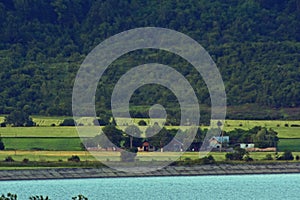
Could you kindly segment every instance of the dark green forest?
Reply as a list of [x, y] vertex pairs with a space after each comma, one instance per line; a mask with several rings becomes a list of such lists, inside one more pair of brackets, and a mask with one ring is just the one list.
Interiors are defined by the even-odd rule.
[[[107, 1], [85, 0], [14, 0], [10, 1], [0, 0], [0, 76], [1, 80], [0, 93], [0, 114], [7, 114], [14, 110], [21, 109], [32, 115], [72, 115], [71, 104], [73, 82], [81, 63], [87, 54], [97, 45], [108, 37], [123, 31], [134, 28], [151, 26], [169, 28], [183, 33], [191, 37], [201, 44], [210, 54], [221, 72], [226, 88], [228, 108], [228, 118], [271, 119], [300, 118], [300, 0], [215, 0], [163, 1], [157, 0], [149, 1], [127, 0], [122, 1], [112, 0]], [[96, 97], [96, 106], [98, 110], [106, 110], [109, 114], [111, 93], [118, 79], [130, 68], [137, 65], [150, 62], [157, 62], [172, 66], [187, 78], [193, 87], [203, 108], [204, 112], [209, 113], [210, 98], [205, 84], [200, 77], [186, 61], [169, 53], [156, 50], [147, 50], [131, 52], [123, 56], [112, 64], [101, 79]], [[131, 98], [132, 114], [137, 117], [146, 115], [148, 107], [156, 103], [176, 108], [178, 103], [174, 95], [164, 87], [148, 85], [139, 89]], [[176, 115], [176, 109], [171, 110], [171, 114]]]

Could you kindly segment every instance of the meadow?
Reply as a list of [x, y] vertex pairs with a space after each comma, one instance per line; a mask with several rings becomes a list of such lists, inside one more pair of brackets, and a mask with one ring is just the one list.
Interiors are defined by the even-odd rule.
[[299, 151], [300, 147], [300, 139], [280, 139], [279, 142], [278, 147], [279, 151], [289, 150], [290, 151]]
[[[76, 127], [67, 126], [47, 127], [43, 127], [37, 126], [39, 127], [4, 127], [0, 128], [0, 133], [1, 137], [47, 137], [47, 138], [51, 137], [55, 138], [60, 137], [79, 137]], [[81, 134], [82, 137], [93, 137], [99, 133], [100, 129], [100, 127], [98, 132], [95, 132], [93, 127], [90, 127], [91, 131], [84, 134]]]
[[225, 131], [229, 131], [235, 129], [235, 128], [248, 129], [258, 126], [269, 128], [271, 128], [277, 132], [278, 132], [278, 137], [281, 138], [300, 138], [300, 127], [291, 127], [293, 125], [298, 125], [300, 126], [300, 120], [296, 121], [296, 120], [291, 121], [281, 120], [226, 120], [224, 125], [224, 129]]
[[35, 137], [33, 138], [21, 138], [19, 137], [15, 138], [9, 137], [11, 138], [3, 138], [3, 141], [7, 150], [41, 150], [62, 151], [78, 151], [82, 149], [81, 146], [81, 139], [77, 137], [73, 138], [61, 138], [63, 137], [55, 138], [54, 137], [48, 138]]
[[[37, 127], [26, 127], [22, 128], [12, 127], [5, 127], [0, 129], [0, 133], [2, 137], [77, 137], [78, 135], [75, 127], [62, 127], [58, 125], [66, 118], [72, 118], [70, 117], [54, 117], [32, 116], [33, 120], [37, 125]], [[226, 120], [224, 124], [223, 131], [229, 131], [237, 128], [240, 129], [248, 129], [252, 128], [256, 126], [260, 126], [273, 129], [278, 132], [278, 138], [300, 138], [300, 127], [291, 127], [292, 125], [296, 125], [300, 126], [300, 120], [287, 121], [283, 120]], [[136, 118], [132, 119], [124, 118], [117, 118], [116, 120], [120, 126], [121, 129], [125, 129], [126, 126], [131, 123], [138, 124], [139, 120], [144, 120], [148, 125], [152, 125], [155, 121], [161, 126], [163, 126], [164, 119], [152, 119], [154, 120]], [[93, 119], [85, 117], [79, 120], [84, 126], [88, 126], [93, 124]], [[179, 128], [179, 126], [167, 126], [166, 129], [175, 129]], [[90, 133], [92, 134], [83, 135], [83, 137], [93, 137], [96, 133]], [[217, 127], [217, 121], [211, 121], [212, 127]], [[139, 127], [143, 132], [148, 127], [146, 126], [141, 126]], [[0, 123], [4, 121], [4, 116], [0, 116]], [[209, 128], [206, 126], [201, 126], [202, 129]], [[183, 126], [182, 129], [187, 128]]]
[[[46, 117], [34, 116], [32, 117], [37, 126], [35, 127], [0, 127], [0, 134], [6, 147], [6, 151], [0, 151], [0, 160], [4, 160], [4, 158], [10, 155], [17, 161], [22, 161], [25, 157], [31, 161], [66, 161], [70, 156], [75, 155], [80, 156], [81, 160], [95, 161], [95, 158], [86, 151], [82, 151], [81, 144], [81, 140], [78, 136], [76, 127], [63, 127], [58, 125], [66, 118], [71, 118], [69, 117]], [[224, 130], [229, 131], [236, 128], [249, 129], [255, 126], [259, 126], [271, 128], [278, 132], [279, 139], [278, 149], [279, 151], [290, 150], [300, 155], [300, 141], [300, 127], [291, 127], [291, 125], [300, 125], [300, 121], [259, 120], [226, 120], [224, 124]], [[177, 154], [168, 153], [162, 154], [155, 152], [149, 152], [145, 153], [139, 152], [137, 158], [143, 161], [147, 161], [158, 160], [156, 161], [168, 160], [170, 156], [176, 156]], [[106, 161], [108, 160], [115, 161], [119, 160], [119, 152], [96, 152], [97, 158]], [[253, 152], [249, 155], [256, 160], [261, 160], [268, 154], [272, 154], [273, 158], [276, 155], [272, 152], [270, 153], [260, 152]], [[181, 156], [181, 159], [195, 159], [199, 158], [199, 152], [187, 152]], [[126, 125], [131, 123], [130, 119], [121, 118], [115, 120], [121, 125], [120, 128], [125, 129]], [[225, 153], [215, 152], [210, 153], [218, 161], [223, 161], [225, 158]], [[87, 128], [91, 125], [93, 120], [90, 118], [84, 118], [79, 121]], [[88, 138], [93, 137], [99, 133], [101, 126], [99, 130], [88, 132], [84, 135], [80, 136]], [[164, 124], [162, 119], [155, 119], [151, 122], [150, 119], [143, 119], [148, 124], [152, 124], [156, 121], [160, 125]], [[133, 119], [133, 123], [137, 124], [141, 119]], [[140, 130], [144, 131], [148, 126], [140, 126]], [[168, 126], [167, 129], [179, 128], [176, 126]], [[218, 121], [212, 121], [212, 126], [217, 127], [216, 122]], [[0, 116], [0, 122], [4, 120], [4, 116]], [[209, 127], [200, 127], [204, 129]]]

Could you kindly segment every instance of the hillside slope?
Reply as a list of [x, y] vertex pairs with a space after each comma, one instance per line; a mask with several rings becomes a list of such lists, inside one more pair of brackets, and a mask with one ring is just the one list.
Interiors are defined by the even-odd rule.
[[[138, 27], [152, 26], [170, 28], [186, 34], [199, 42], [210, 54], [220, 70], [226, 87], [229, 108], [229, 115], [233, 118], [242, 118], [244, 113], [236, 115], [237, 111], [250, 105], [252, 110], [260, 111], [265, 109], [272, 116], [276, 118], [289, 117], [285, 110], [296, 110], [299, 114], [300, 97], [300, 0], [279, 0], [241, 1], [231, 0], [221, 1], [191, 0], [187, 2], [179, 1], [132, 1], [56, 0], [51, 2], [44, 0], [16, 0], [10, 1], [0, 0], [0, 76], [1, 80], [0, 95], [0, 114], [5, 114], [15, 109], [23, 109], [31, 114], [52, 115], [71, 115], [71, 96], [74, 78], [79, 67], [84, 58], [95, 46], [108, 37], [123, 31]], [[101, 80], [97, 96], [97, 109], [110, 109], [110, 96], [115, 83], [130, 67], [149, 62], [158, 62], [172, 66], [183, 74], [190, 82], [197, 94], [200, 104], [210, 105], [209, 95], [204, 83], [186, 61], [168, 53], [152, 50], [150, 51], [138, 51], [125, 55], [112, 65]], [[172, 93], [164, 88], [155, 86], [146, 86], [139, 89], [132, 98], [132, 103], [138, 111], [134, 114], [143, 114], [146, 107], [156, 102], [175, 105], [177, 101]], [[293, 112], [294, 118], [300, 115]], [[258, 117], [253, 113], [252, 118]]]

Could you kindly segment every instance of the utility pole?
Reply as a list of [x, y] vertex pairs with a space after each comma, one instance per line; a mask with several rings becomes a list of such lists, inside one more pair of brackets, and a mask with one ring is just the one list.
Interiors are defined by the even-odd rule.
[[220, 122], [219, 120], [217, 123], [218, 128], [220, 129], [222, 137], [221, 135], [221, 141], [220, 152], [222, 152], [223, 140], [223, 132], [221, 128], [222, 124], [221, 120]]

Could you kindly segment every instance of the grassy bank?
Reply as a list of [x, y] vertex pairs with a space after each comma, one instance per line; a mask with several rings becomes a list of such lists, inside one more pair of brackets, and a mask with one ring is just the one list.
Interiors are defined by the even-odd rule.
[[[22, 161], [26, 158], [30, 161], [52, 161], [50, 162], [57, 161], [65, 161], [73, 155], [79, 156], [81, 161], [94, 161], [98, 160], [103, 161], [120, 161], [120, 152], [102, 151], [91, 152], [85, 151], [26, 151], [18, 150], [14, 151], [10, 150], [11, 151], [0, 151], [0, 161], [3, 161], [7, 156], [11, 156], [15, 161]], [[180, 154], [177, 152], [139, 152], [136, 158], [142, 161], [169, 161], [170, 158], [177, 158]], [[267, 154], [271, 154], [274, 159], [276, 154], [273, 152], [250, 152], [250, 156], [256, 161], [264, 160]], [[199, 152], [186, 152], [180, 156], [179, 160], [191, 159], [194, 160], [201, 158]], [[225, 161], [225, 152], [211, 152], [207, 155], [212, 155], [216, 161]], [[300, 157], [300, 152], [293, 152], [293, 156], [299, 155]], [[93, 157], [96, 155], [97, 159]], [[280, 151], [278, 154], [282, 154]]]

